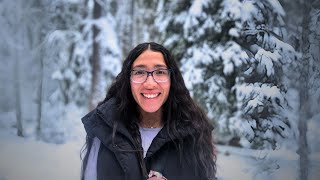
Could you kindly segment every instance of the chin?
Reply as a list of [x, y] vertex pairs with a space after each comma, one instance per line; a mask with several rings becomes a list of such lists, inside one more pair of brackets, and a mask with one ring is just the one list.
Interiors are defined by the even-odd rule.
[[154, 113], [159, 111], [160, 109], [160, 107], [141, 107], [142, 111], [146, 112], [147, 113]]

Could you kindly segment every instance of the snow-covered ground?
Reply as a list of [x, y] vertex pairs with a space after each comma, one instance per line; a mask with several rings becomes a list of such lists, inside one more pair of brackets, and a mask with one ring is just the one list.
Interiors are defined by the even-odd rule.
[[218, 168], [217, 170], [219, 179], [241, 179], [245, 180], [251, 179], [268, 180], [272, 179], [291, 180], [296, 179], [297, 173], [296, 171], [297, 167], [297, 162], [298, 156], [292, 152], [286, 151], [277, 151], [273, 152], [267, 151], [260, 151], [244, 149], [224, 146], [218, 146], [218, 151], [220, 148], [220, 152], [218, 155], [218, 163], [217, 161]]
[[[1, 131], [0, 134], [0, 180], [55, 180], [59, 179], [64, 180], [79, 180], [81, 164], [80, 155], [80, 150], [84, 142], [78, 141], [73, 141], [60, 145], [50, 144], [30, 139], [20, 138], [11, 133]], [[217, 146], [219, 151], [217, 164], [218, 176], [218, 180], [234, 180], [267, 179], [292, 180], [297, 179], [298, 157], [294, 152], [280, 150], [271, 152], [247, 150], [225, 146]], [[311, 179], [316, 179], [320, 176], [319, 172], [320, 161], [319, 157], [312, 157], [314, 169], [311, 173]]]
[[44, 142], [20, 138], [16, 136], [3, 133], [0, 133], [0, 180], [80, 180], [80, 167], [81, 162], [80, 157], [80, 150], [83, 144], [80, 142], [71, 142], [60, 145], [44, 143]]

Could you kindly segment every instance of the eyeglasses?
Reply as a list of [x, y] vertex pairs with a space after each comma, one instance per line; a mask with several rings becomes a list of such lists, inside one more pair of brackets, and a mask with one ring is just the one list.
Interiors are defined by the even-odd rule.
[[131, 70], [131, 81], [135, 83], [142, 83], [146, 81], [149, 75], [151, 75], [153, 77], [154, 81], [160, 83], [167, 82], [170, 78], [170, 69], [159, 69], [151, 71], [139, 70]]

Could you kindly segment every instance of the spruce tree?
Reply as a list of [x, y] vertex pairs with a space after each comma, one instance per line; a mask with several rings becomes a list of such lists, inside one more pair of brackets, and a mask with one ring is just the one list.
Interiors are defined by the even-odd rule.
[[285, 33], [283, 18], [285, 14], [280, 2], [267, 0], [259, 1], [222, 0], [217, 1], [197, 0], [199, 1], [178, 1], [166, 2], [162, 1], [158, 6], [162, 7], [161, 15], [157, 20], [160, 31], [163, 35], [164, 43], [172, 51], [179, 62], [187, 85], [193, 96], [207, 111], [212, 121], [217, 123], [218, 135], [222, 141], [228, 141], [232, 137], [239, 137], [250, 142], [249, 147], [258, 148], [270, 147], [274, 149], [281, 139], [289, 136], [291, 124], [285, 113], [288, 107], [285, 95], [286, 91], [286, 86], [283, 80], [284, 64], [290, 63], [295, 60], [296, 56], [295, 50], [288, 44], [283, 41]]

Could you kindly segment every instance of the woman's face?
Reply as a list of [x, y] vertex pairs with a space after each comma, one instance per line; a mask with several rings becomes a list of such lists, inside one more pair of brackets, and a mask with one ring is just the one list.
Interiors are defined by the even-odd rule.
[[[171, 81], [170, 83], [170, 78], [165, 82], [156, 82], [150, 73], [145, 82], [139, 83], [130, 81], [132, 94], [135, 100], [139, 106], [141, 111], [148, 113], [152, 113], [161, 111], [162, 106], [168, 98], [170, 87]], [[131, 70], [140, 70], [151, 71], [163, 69], [168, 69], [163, 56], [161, 52], [158, 52], [150, 50], [146, 50], [139, 56], [137, 58], [133, 63]]]

